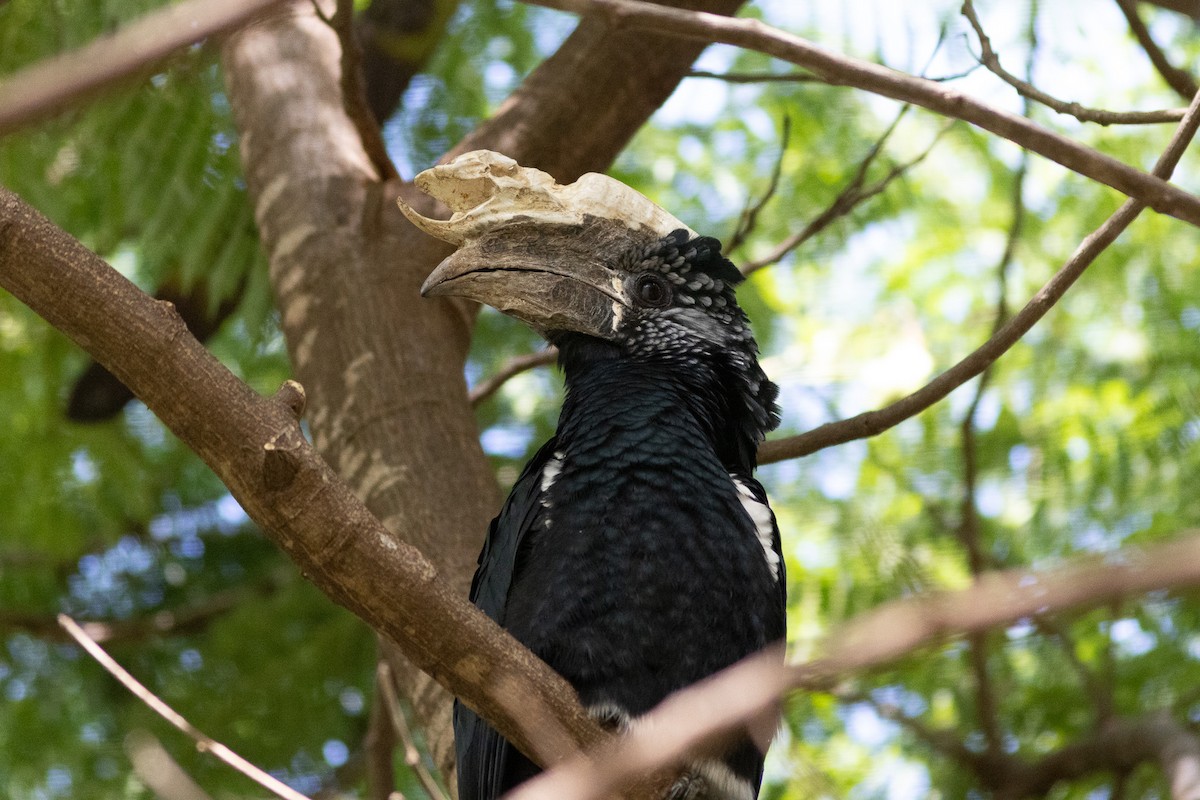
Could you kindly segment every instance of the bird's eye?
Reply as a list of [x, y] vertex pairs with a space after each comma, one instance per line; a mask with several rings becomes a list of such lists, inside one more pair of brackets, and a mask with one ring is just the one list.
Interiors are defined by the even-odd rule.
[[665, 279], [653, 273], [640, 275], [635, 285], [635, 292], [637, 297], [644, 305], [654, 308], [663, 308], [671, 302], [671, 288]]

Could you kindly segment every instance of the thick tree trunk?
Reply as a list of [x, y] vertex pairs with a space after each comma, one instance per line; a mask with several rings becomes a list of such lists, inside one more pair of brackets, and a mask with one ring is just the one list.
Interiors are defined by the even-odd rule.
[[[480, 535], [499, 502], [496, 486], [480, 448], [472, 411], [460, 400], [465, 394], [462, 367], [468, 340], [465, 328], [445, 306], [419, 302], [420, 267], [447, 255], [446, 246], [429, 239], [398, 235], [407, 225], [395, 205], [392, 191], [381, 186], [342, 107], [339, 83], [339, 47], [335, 32], [303, 4], [232, 36], [225, 49], [226, 73], [240, 131], [242, 156], [295, 373], [307, 390], [310, 428], [317, 449], [391, 530], [404, 532], [461, 594], [467, 591]], [[411, 668], [398, 675], [424, 727], [436, 761], [443, 766], [452, 762], [452, 742], [447, 697], [429, 677]]]

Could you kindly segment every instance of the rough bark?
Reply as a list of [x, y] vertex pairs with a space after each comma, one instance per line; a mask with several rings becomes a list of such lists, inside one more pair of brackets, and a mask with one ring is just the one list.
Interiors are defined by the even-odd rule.
[[[584, 18], [559, 50], [527, 77], [521, 86], [493, 116], [448, 153], [444, 160], [466, 151], [484, 148], [504, 153], [525, 166], [537, 167], [553, 175], [560, 183], [569, 183], [587, 171], [604, 171], [646, 119], [666, 100], [706, 44], [634, 30], [616, 30], [601, 18]], [[719, 14], [733, 14], [743, 0], [671, 0], [657, 4]]]
[[[209, 465], [255, 522], [281, 547], [314, 584], [401, 647], [414, 664], [476, 707], [483, 708], [501, 731], [524, 751], [547, 763], [566, 755], [572, 747], [593, 742], [603, 736], [597, 724], [585, 715], [566, 682], [467, 602], [420, 552], [385, 528], [303, 437], [299, 424], [305, 397], [299, 385], [289, 381], [274, 398], [263, 398], [235, 377], [192, 336], [170, 304], [149, 298], [107, 264], [8, 191], [0, 188], [0, 285], [81, 346], [135, 392], [166, 426]], [[544, 711], [544, 718], [531, 713], [530, 707]]]
[[362, 46], [362, 64], [368, 105], [375, 119], [381, 124], [395, 112], [413, 77], [420, 71], [442, 37], [450, 18], [458, 8], [459, 0], [373, 0], [356, 20], [355, 28]]
[[[433, 211], [428, 201], [406, 186], [380, 183], [341, 104], [338, 37], [306, 4], [300, 3], [229, 38], [222, 55], [241, 141], [242, 156], [295, 373], [308, 390], [310, 423], [317, 449], [386, 525], [427, 554], [456, 592], [465, 595], [483, 533], [501, 498], [480, 447], [462, 373], [474, 314], [462, 304], [419, 299], [419, 283], [450, 250], [408, 225], [393, 202], [402, 191], [420, 210]], [[686, 72], [703, 45], [659, 38], [643, 33], [613, 33], [600, 22], [584, 22], [557, 53], [530, 76], [512, 99], [458, 149], [488, 147], [548, 170], [563, 182], [589, 170], [602, 170]], [[427, 676], [410, 668], [397, 670], [397, 679], [411, 700], [437, 763], [447, 771], [453, 758], [448, 698]], [[740, 0], [704, 0], [688, 5], [710, 11], [733, 11]]]
[[[420, 276], [403, 261], [435, 262], [448, 253], [444, 245], [428, 239], [405, 243], [397, 234], [407, 223], [380, 184], [342, 107], [339, 79], [340, 48], [334, 31], [303, 5], [233, 35], [224, 50], [227, 79], [242, 137], [240, 147], [295, 373], [307, 389], [310, 427], [317, 449], [387, 526], [427, 553], [456, 593], [465, 595], [479, 538], [498, 502], [497, 490], [478, 443], [476, 426], [470, 412], [447, 400], [465, 393], [461, 367], [469, 339], [453, 316], [430, 304], [417, 304]], [[443, 767], [453, 762], [448, 699], [430, 678], [410, 668], [397, 672], [424, 726], [435, 758]]]

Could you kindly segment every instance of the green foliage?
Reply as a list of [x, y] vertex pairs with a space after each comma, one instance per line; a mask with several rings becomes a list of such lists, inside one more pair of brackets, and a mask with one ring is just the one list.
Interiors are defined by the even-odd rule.
[[[121, 741], [130, 730], [150, 729], [214, 796], [247, 796], [245, 780], [193, 750], [53, 632], [54, 612], [146, 628], [110, 643], [116, 657], [199, 726], [308, 792], [331, 786], [362, 797], [360, 758], [371, 693], [374, 642], [362, 626], [319, 596], [251, 526], [211, 473], [136, 402], [115, 421], [92, 427], [64, 422], [65, 397], [86, 360], [72, 345], [8, 295], [0, 294], [0, 634], [0, 795], [21, 798], [151, 796], [131, 774]], [[810, 658], [837, 624], [896, 597], [969, 585], [972, 559], [962, 533], [964, 508], [978, 509], [979, 555], [989, 567], [1051, 567], [1073, 557], [1156, 543], [1200, 522], [1200, 390], [1198, 232], [1172, 219], [1145, 215], [1095, 263], [1055, 310], [993, 367], [981, 393], [977, 381], [883, 435], [762, 470], [784, 533], [793, 657]], [[783, 435], [883, 405], [922, 385], [988, 337], [1001, 307], [1013, 314], [1121, 200], [1115, 193], [1038, 159], [1030, 159], [1013, 259], [999, 267], [1013, 221], [1019, 155], [1013, 146], [961, 124], [942, 135], [926, 160], [744, 285], [741, 291], [784, 405]], [[1051, 620], [1028, 620], [978, 639], [929, 648], [873, 674], [849, 677], [835, 692], [793, 695], [767, 770], [766, 798], [981, 797], [979, 776], [937, 742], [950, 739], [979, 754], [995, 727], [1004, 752], [1033, 761], [1096, 731], [1106, 704], [1120, 718], [1166, 710], [1190, 725], [1200, 712], [1200, 608], [1190, 594], [1126, 599], [1109, 607]], [[203, 45], [98, 102], [0, 142], [0, 179], [147, 289], [202, 287], [211, 308], [238, 297], [237, 311], [208, 345], [256, 390], [271, 391], [289, 372], [237, 159], [235, 132], [212, 45]], [[900, 109], [892, 102], [809, 81], [736, 84], [693, 78], [637, 136], [612, 170], [698, 230], [730, 238], [743, 211], [765, 197], [777, 164], [781, 175], [734, 260], [759, 259], [834, 202]], [[406, 174], [430, 164], [488, 114], [571, 29], [571, 18], [504, 0], [464, 2], [426, 73], [418, 77], [384, 134]], [[1035, 77], [1079, 102], [1110, 108], [1177, 104], [1128, 40], [1116, 12], [1081, 21], [1045, 4]], [[942, 22], [960, 26], [950, 5], [907, 10], [908, 38], [885, 20], [845, 26], [828, 8], [754, 2], [746, 12], [833, 46], [920, 71]], [[76, 3], [0, 2], [0, 75], [80, 43], [156, 4], [145, 0]], [[561, 380], [543, 368], [517, 376], [477, 410], [484, 443], [505, 485], [554, 427]], [[1083, 126], [1034, 110], [1035, 118], [1134, 165], [1150, 166], [1167, 139], [1167, 129]], [[480, 316], [467, 373], [475, 384], [539, 343], [523, 326], [486, 310]], [[916, 110], [906, 114], [866, 175], [870, 183], [927, 149], [944, 123]], [[716, 72], [789, 72], [765, 56], [714, 46], [698, 66]], [[1199, 52], [1192, 26], [1160, 12], [1154, 30], [1179, 64]], [[1111, 797], [1113, 776], [1098, 773], [1054, 788], [1055, 798]], [[973, 63], [952, 29], [928, 73], [952, 75]], [[1125, 797], [1165, 797], [1162, 774], [1151, 764], [1126, 776]], [[962, 88], [1015, 109], [1010, 92], [977, 72]], [[1015, 71], [1025, 53], [1020, 33], [992, 31], [1006, 66]], [[982, 663], [997, 717], [985, 718], [979, 684]], [[198, 621], [154, 633], [164, 611]], [[1002, 26], [999, 10], [980, 7], [986, 25]], [[1180, 185], [1195, 184], [1195, 167], [1185, 159]]]

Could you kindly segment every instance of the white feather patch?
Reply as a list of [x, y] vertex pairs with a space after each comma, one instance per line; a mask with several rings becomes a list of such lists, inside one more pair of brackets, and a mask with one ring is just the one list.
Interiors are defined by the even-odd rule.
[[754, 800], [756, 794], [751, 783], [735, 774], [722, 762], [709, 759], [693, 761], [689, 766], [689, 772], [704, 783], [701, 796], [707, 798], [721, 798], [721, 800]]
[[[756, 794], [751, 783], [735, 774], [721, 761], [710, 759], [698, 759], [688, 763], [686, 772], [675, 783], [666, 796], [680, 800], [754, 800]], [[604, 727], [625, 735], [644, 723], [644, 717], [633, 717], [622, 708], [610, 702], [600, 702], [587, 707], [586, 712]]]
[[548, 493], [554, 482], [562, 471], [565, 454], [563, 451], [556, 451], [553, 458], [548, 461], [543, 468], [540, 485], [540, 488], [542, 496], [540, 501], [544, 507], [549, 508], [551, 503], [548, 497]]
[[607, 729], [612, 729], [622, 733], [627, 732], [635, 721], [626, 710], [610, 702], [602, 702], [588, 706], [586, 710], [587, 714]]
[[757, 500], [749, 487], [738, 478], [731, 475], [732, 480], [737, 489], [741, 503], [754, 525], [756, 534], [773, 577], [778, 581], [779, 575], [780, 559], [773, 546], [774, 524], [772, 512], [766, 504]]

